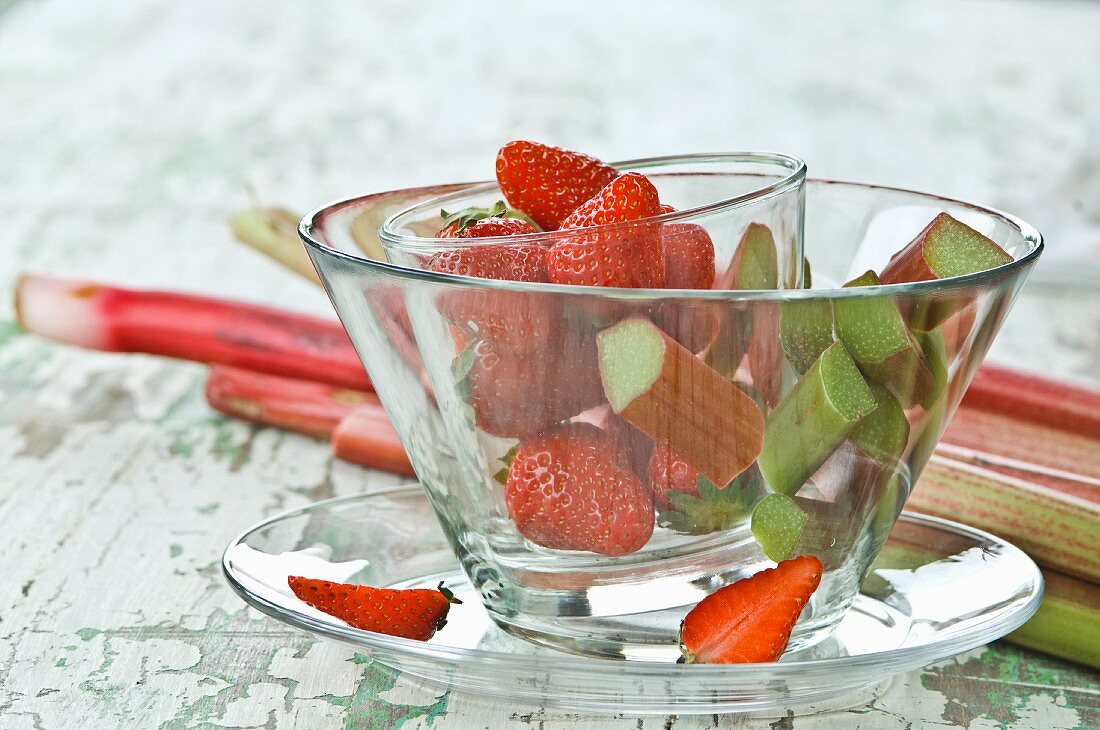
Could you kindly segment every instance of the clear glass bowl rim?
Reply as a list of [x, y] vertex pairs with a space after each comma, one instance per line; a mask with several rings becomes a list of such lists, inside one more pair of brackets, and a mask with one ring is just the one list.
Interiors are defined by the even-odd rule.
[[[1013, 631], [1029, 619], [1037, 609], [1044, 593], [1044, 583], [1038, 568], [1020, 549], [984, 531], [948, 520], [904, 511], [901, 515], [910, 522], [962, 532], [980, 540], [1000, 544], [1017, 553], [1033, 565], [1033, 582], [1039, 587], [1025, 608], [989, 626], [978, 636], [967, 633], [926, 644], [852, 656], [783, 662], [715, 665], [641, 661], [624, 662], [563, 654], [553, 656], [554, 669], [597, 675], [619, 666], [629, 666], [629, 672], [667, 678], [670, 672], [690, 674], [693, 679], [731, 680], [731, 676], [742, 678], [755, 677], [764, 680], [769, 672], [778, 671], [789, 678], [792, 674], [812, 674], [834, 668], [839, 660], [847, 667], [873, 667], [903, 652], [910, 663], [921, 661], [920, 666], [985, 643]], [[235, 593], [258, 610], [300, 628], [355, 645], [361, 645], [364, 634], [368, 634], [375, 648], [406, 653], [446, 662], [474, 661], [493, 662], [501, 671], [513, 667], [518, 671], [531, 661], [529, 656], [492, 651], [452, 647], [444, 648], [424, 642], [338, 626], [286, 609], [250, 592], [233, 578], [230, 568], [230, 551], [249, 535], [263, 530], [272, 524], [320, 507], [361, 500], [368, 497], [426, 497], [421, 486], [405, 485], [359, 494], [327, 499], [276, 514], [244, 530], [231, 541], [222, 556], [222, 574]]]
[[[787, 172], [781, 179], [737, 196], [719, 200], [689, 209], [679, 210], [646, 219], [645, 224], [688, 221], [699, 216], [729, 211], [771, 199], [803, 184], [807, 174], [807, 167], [804, 160], [780, 153], [757, 151], [705, 153], [652, 157], [611, 163], [616, 169], [625, 171], [648, 170], [658, 171], [664, 167], [689, 164], [747, 164], [770, 165]], [[444, 194], [439, 197], [415, 203], [388, 218], [380, 228], [379, 237], [386, 245], [415, 252], [430, 248], [436, 249], [469, 247], [470, 239], [407, 236], [388, 228], [391, 221], [424, 207], [448, 204], [451, 200], [480, 194], [499, 189], [494, 180]], [[559, 231], [541, 231], [537, 233], [509, 236], [484, 237], [476, 239], [474, 245], [537, 243], [552, 241], [565, 235]], [[600, 226], [601, 231], [618, 231], [638, 227], [638, 222], [624, 222]]]
[[[348, 252], [325, 243], [319, 234], [329, 217], [345, 209], [369, 205], [370, 201], [402, 193], [407, 190], [390, 191], [341, 199], [319, 207], [306, 215], [299, 224], [298, 233], [305, 244], [325, 256], [330, 256], [388, 277], [474, 289], [586, 296], [631, 301], [662, 301], [676, 300], [733, 302], [752, 301], [795, 301], [829, 299], [868, 298], [879, 296], [924, 295], [989, 286], [1018, 274], [1035, 263], [1045, 246], [1042, 234], [1033, 226], [1020, 218], [993, 208], [930, 193], [889, 186], [821, 178], [805, 178], [802, 182], [908, 195], [930, 202], [966, 208], [981, 214], [998, 218], [1018, 231], [1030, 248], [1026, 254], [1007, 264], [971, 274], [940, 279], [894, 284], [848, 288], [749, 290], [631, 289], [485, 279], [414, 268], [381, 261]], [[445, 188], [452, 192], [466, 192], [494, 182], [451, 183], [406, 191], [411, 192]], [[556, 231], [522, 236], [477, 239], [479, 243], [506, 240], [510, 243], [529, 238], [543, 240], [560, 234]], [[650, 219], [660, 221], [696, 217], [700, 208]], [[655, 160], [687, 159], [682, 156], [613, 164], [625, 166]], [[421, 241], [447, 241], [447, 239], [417, 239]], [[752, 196], [749, 203], [760, 199]]]

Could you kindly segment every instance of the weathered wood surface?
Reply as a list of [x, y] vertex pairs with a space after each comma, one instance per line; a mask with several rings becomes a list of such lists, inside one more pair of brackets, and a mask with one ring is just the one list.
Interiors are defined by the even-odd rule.
[[[232, 243], [223, 220], [247, 201], [246, 183], [265, 199], [305, 208], [339, 195], [426, 181], [488, 176], [491, 152], [502, 140], [524, 134], [584, 148], [611, 158], [694, 149], [776, 148], [804, 155], [816, 173], [926, 188], [1014, 207], [1036, 191], [1060, 189], [1089, 127], [1100, 125], [1100, 5], [890, 2], [876, 5], [679, 3], [662, 9], [631, 3], [562, 3], [505, 10], [498, 4], [188, 2], [0, 2], [0, 215], [0, 291], [7, 291], [19, 270], [34, 269], [219, 293], [321, 312], [328, 306], [321, 294]], [[397, 483], [398, 479], [330, 461], [325, 447], [307, 439], [224, 420], [204, 407], [201, 367], [55, 347], [16, 330], [6, 298], [0, 299], [0, 728], [139, 727], [566, 727], [581, 722], [600, 727], [1083, 727], [1100, 727], [1100, 684], [1093, 672], [997, 644], [900, 678], [872, 705], [847, 712], [767, 722], [725, 718], [598, 716], [524, 707], [425, 688], [341, 646], [318, 641], [250, 611], [223, 585], [217, 560], [232, 535], [267, 514], [317, 499]], [[1100, 374], [1100, 295], [1076, 288], [1035, 288], [1023, 296], [994, 352], [1002, 359], [1080, 378]], [[1100, 205], [1093, 197], [1072, 210], [1095, 218]], [[487, 40], [487, 26], [511, 30], [499, 43]]]

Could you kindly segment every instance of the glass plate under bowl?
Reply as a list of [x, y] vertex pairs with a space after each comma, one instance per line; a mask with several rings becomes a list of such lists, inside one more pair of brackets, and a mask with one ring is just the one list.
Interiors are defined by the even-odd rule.
[[[531, 704], [613, 712], [701, 714], [724, 712], [778, 713], [797, 706], [812, 710], [832, 709], [862, 703], [887, 679], [984, 644], [1022, 625], [1038, 608], [1044, 586], [1037, 566], [1018, 548], [985, 532], [943, 519], [903, 512], [849, 612], [830, 639], [771, 664], [697, 665], [584, 657], [540, 647], [505, 633], [493, 624], [461, 570], [421, 488], [415, 485], [324, 501], [272, 517], [245, 531], [230, 543], [223, 556], [223, 569], [230, 586], [256, 609], [295, 627], [358, 647], [378, 661], [438, 686]], [[435, 587], [441, 580], [464, 602], [451, 609], [447, 625], [428, 642], [413, 641], [355, 629], [300, 602], [287, 587], [288, 574], [391, 587]]]

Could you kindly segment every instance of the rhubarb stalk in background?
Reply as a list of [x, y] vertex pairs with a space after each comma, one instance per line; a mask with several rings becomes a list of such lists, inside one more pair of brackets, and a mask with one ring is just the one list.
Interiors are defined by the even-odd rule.
[[357, 407], [366, 405], [380, 409], [378, 398], [372, 393], [335, 387], [326, 384], [265, 374], [224, 365], [218, 365], [211, 368], [206, 382], [205, 395], [210, 406], [224, 414], [266, 425], [327, 439], [341, 421]]
[[181, 293], [127, 289], [81, 280], [25, 274], [16, 285], [15, 304], [17, 319], [24, 328], [51, 339], [91, 349], [119, 352], [140, 352], [202, 362], [226, 364], [277, 375], [306, 379], [352, 389], [371, 390], [370, 381], [342, 326], [338, 322], [257, 305]]

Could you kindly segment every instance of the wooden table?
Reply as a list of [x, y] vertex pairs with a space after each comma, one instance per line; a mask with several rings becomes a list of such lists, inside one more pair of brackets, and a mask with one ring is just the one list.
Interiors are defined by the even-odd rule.
[[[223, 220], [255, 195], [303, 209], [340, 195], [434, 180], [485, 177], [497, 144], [524, 135], [587, 149], [611, 159], [692, 149], [773, 148], [803, 155], [815, 173], [934, 189], [1025, 211], [1035, 192], [1095, 185], [1096, 177], [1075, 178], [1073, 163], [1099, 117], [1100, 7], [1080, 4], [884, 3], [873, 7], [778, 3], [757, 7], [694, 1], [663, 9], [624, 2], [511, 8], [488, 2], [429, 7], [403, 2], [290, 3], [50, 0], [0, 3], [0, 208], [4, 221], [0, 290], [28, 269], [231, 295], [316, 312], [329, 311], [322, 294], [233, 243]], [[872, 705], [847, 712], [776, 720], [578, 715], [428, 689], [348, 649], [316, 640], [251, 611], [227, 589], [219, 573], [220, 550], [236, 532], [266, 515], [310, 501], [398, 483], [399, 479], [331, 461], [324, 446], [305, 438], [222, 419], [202, 399], [203, 367], [143, 357], [90, 353], [53, 345], [17, 330], [6, 297], [0, 300], [0, 728], [141, 727], [528, 727], [691, 728], [707, 726], [908, 728], [929, 726], [1070, 728], [1100, 726], [1100, 684], [1095, 673], [998, 643], [900, 678]], [[1023, 296], [994, 352], [1000, 359], [1078, 378], [1100, 374], [1100, 296], [1094, 288], [1033, 287]], [[1073, 215], [1100, 214], [1100, 200], [1083, 196]]]

